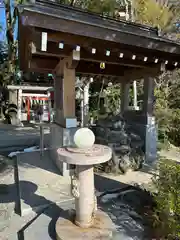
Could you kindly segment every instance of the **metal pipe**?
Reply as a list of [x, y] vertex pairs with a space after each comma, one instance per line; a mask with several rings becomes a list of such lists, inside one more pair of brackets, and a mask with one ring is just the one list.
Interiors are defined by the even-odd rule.
[[83, 228], [87, 228], [93, 225], [93, 218], [95, 202], [94, 187], [94, 177], [93, 166], [83, 166], [79, 165], [78, 167], [77, 165], [77, 173], [79, 184], [79, 198], [76, 198], [75, 202], [76, 214], [75, 224], [80, 227]]
[[17, 115], [19, 120], [21, 121], [21, 111], [22, 97], [22, 91], [23, 90], [19, 89], [17, 95], [18, 93], [18, 105], [17, 103], [18, 107], [17, 105], [18, 110]]
[[84, 101], [81, 97], [81, 107], [80, 105], [81, 109], [81, 127], [85, 126], [84, 125]]
[[133, 105], [135, 110], [137, 110], [138, 106], [137, 105], [137, 82], [135, 81], [133, 81]]
[[42, 125], [40, 125], [40, 156], [43, 157], [44, 155], [44, 130]]
[[33, 90], [46, 91], [50, 88], [49, 87], [37, 86], [29, 86], [15, 85], [7, 85], [7, 88], [10, 90], [19, 90], [17, 89], [26, 90]]
[[22, 93], [22, 96], [25, 97], [35, 97], [48, 98], [48, 94], [44, 94], [30, 93]]
[[88, 126], [88, 122], [89, 118], [88, 120], [89, 114], [89, 90], [90, 84], [89, 82], [85, 85], [84, 89], [84, 93], [83, 91], [84, 95], [83, 96], [84, 101], [83, 105], [84, 103], [84, 126]]

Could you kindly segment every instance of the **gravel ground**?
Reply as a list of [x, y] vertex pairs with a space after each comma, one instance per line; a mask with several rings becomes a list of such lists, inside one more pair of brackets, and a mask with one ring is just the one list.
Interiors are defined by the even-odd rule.
[[123, 189], [114, 191], [110, 192], [112, 193], [103, 194], [99, 199], [100, 208], [104, 211], [107, 212], [116, 226], [117, 230], [113, 235], [113, 240], [142, 240], [146, 239], [146, 240], [150, 239], [150, 231], [148, 227], [148, 223], [147, 219], [143, 215], [146, 207], [152, 205], [152, 200], [151, 196], [147, 192], [135, 187], [128, 186]]

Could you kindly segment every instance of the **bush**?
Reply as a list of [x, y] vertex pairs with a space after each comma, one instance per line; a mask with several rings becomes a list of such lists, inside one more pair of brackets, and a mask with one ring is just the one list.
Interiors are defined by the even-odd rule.
[[161, 143], [164, 143], [169, 142], [174, 145], [176, 146], [180, 146], [180, 109], [156, 109], [155, 116], [156, 114], [156, 119], [158, 126], [158, 138]]
[[168, 133], [168, 137], [171, 143], [175, 145], [176, 146], [180, 146], [180, 109], [172, 109], [172, 122], [170, 127], [170, 131]]
[[153, 181], [156, 191], [154, 197], [156, 204], [155, 210], [153, 215], [153, 226], [159, 236], [164, 239], [180, 239], [180, 164], [174, 161], [169, 160], [165, 159], [161, 159], [159, 163], [158, 170], [159, 174], [154, 176]]
[[164, 144], [165, 140], [166, 142], [168, 138], [168, 134], [170, 131], [172, 123], [172, 114], [171, 110], [161, 109], [156, 109], [155, 114], [158, 127], [158, 137], [159, 141], [163, 142]]

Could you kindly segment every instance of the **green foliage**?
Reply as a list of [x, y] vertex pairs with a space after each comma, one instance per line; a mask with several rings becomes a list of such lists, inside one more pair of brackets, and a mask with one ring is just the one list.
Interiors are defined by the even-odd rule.
[[3, 83], [5, 80], [5, 74], [7, 70], [7, 69], [6, 65], [7, 67], [8, 55], [7, 46], [8, 45], [4, 44], [4, 42], [0, 42], [0, 84], [4, 84]]
[[113, 15], [115, 8], [117, 5], [117, 1], [115, 0], [103, 0], [99, 1], [95, 0], [61, 0], [58, 2], [65, 4], [67, 4], [73, 6], [80, 7], [84, 9], [86, 9], [93, 12], [103, 15], [109, 15], [107, 16]]
[[87, 5], [88, 10], [98, 13], [102, 15], [110, 16], [114, 15], [114, 13], [116, 5], [116, 1], [114, 0], [104, 0], [102, 1], [93, 0], [89, 1], [88, 7]]
[[106, 107], [106, 111], [110, 113], [111, 111], [114, 114], [118, 113], [120, 110], [120, 99], [121, 91], [120, 84], [116, 84], [114, 85], [109, 85], [104, 91], [104, 92], [106, 96], [106, 104], [105, 102]]
[[[14, 38], [14, 30], [16, 22], [16, 16], [13, 12], [12, 5], [10, 0], [7, 0], [3, 2], [5, 2], [6, 30], [7, 53], [7, 55], [6, 57], [1, 64], [0, 75], [0, 81], [3, 82], [3, 85], [6, 85], [10, 83], [14, 83], [14, 81], [15, 81], [18, 69], [18, 62], [17, 55], [18, 43]], [[20, 3], [24, 3], [27, 1], [23, 0], [14, 0], [14, 4], [13, 5], [15, 6]]]
[[149, 25], [154, 27], [158, 27], [162, 30], [164, 30], [168, 28], [170, 26], [174, 19], [174, 14], [172, 10], [166, 5], [160, 4], [157, 1], [153, 0], [137, 0], [135, 1], [136, 15], [136, 21], [140, 23]]
[[108, 86], [104, 84], [104, 81], [102, 81], [102, 82], [100, 85], [96, 83], [95, 83], [90, 86], [93, 86], [90, 92], [91, 92], [90, 102], [89, 107], [90, 113], [90, 117], [92, 117], [95, 119], [107, 117], [109, 113], [115, 114], [120, 112], [120, 101], [121, 89], [120, 84], [109, 84]]
[[180, 146], [180, 109], [172, 109], [171, 112], [172, 112], [171, 121], [170, 130], [168, 134], [168, 138], [171, 143], [177, 146]]
[[[180, 71], [175, 71], [173, 72], [167, 72], [162, 75], [157, 79], [155, 89], [156, 100], [155, 114], [158, 126], [159, 140], [164, 143], [169, 142], [175, 145], [180, 145], [180, 112], [179, 108], [180, 102], [180, 96], [179, 92], [180, 90]], [[138, 0], [134, 1], [135, 13], [135, 20], [140, 23], [149, 25], [154, 27], [158, 27], [170, 37], [171, 37], [172, 31], [174, 31], [173, 23], [179, 18], [179, 9], [176, 1], [160, 0]], [[177, 40], [177, 34], [176, 37]]]
[[162, 238], [172, 239], [175, 237], [180, 237], [180, 181], [180, 164], [174, 161], [165, 159], [161, 159], [159, 163], [158, 170], [159, 174], [154, 176], [153, 182], [156, 190], [156, 195], [155, 193], [154, 197], [156, 204], [154, 215], [154, 229], [157, 229], [158, 233], [160, 233]]
[[180, 101], [179, 97], [180, 85], [180, 76], [180, 72], [179, 71], [175, 71], [172, 73], [167, 72], [158, 78], [156, 82], [156, 87], [155, 91], [156, 99], [155, 114], [158, 126], [159, 134], [159, 139], [162, 143], [167, 141], [179, 147], [180, 143], [180, 112], [179, 107]]

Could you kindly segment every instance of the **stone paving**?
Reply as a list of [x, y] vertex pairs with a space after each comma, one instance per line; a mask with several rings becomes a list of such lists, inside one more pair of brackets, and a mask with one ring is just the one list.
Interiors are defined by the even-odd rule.
[[[0, 175], [0, 239], [18, 239], [17, 236], [18, 232], [21, 228], [38, 214], [41, 213], [48, 207], [55, 204], [60, 204], [61, 206], [67, 202], [71, 205], [73, 198], [70, 193], [70, 178], [65, 178], [60, 176], [58, 171], [52, 162], [50, 161], [48, 153], [45, 153], [43, 158], [41, 160], [39, 152], [34, 152], [32, 153], [24, 153], [20, 155], [16, 161], [16, 157], [13, 159], [9, 160], [9, 167], [5, 171], [3, 170]], [[16, 167], [16, 163], [17, 161], [18, 165], [18, 169]], [[15, 209], [18, 214], [15, 214], [14, 209]], [[17, 169], [19, 174], [17, 176]], [[24, 215], [21, 217], [18, 215]]]
[[[41, 239], [46, 240], [55, 239], [55, 232], [54, 228], [57, 218], [68, 210], [74, 208], [74, 201], [70, 194], [70, 179], [60, 176], [58, 171], [51, 161], [48, 154], [45, 154], [43, 158], [39, 158], [39, 152], [35, 152], [33, 153], [24, 153], [18, 157], [18, 176], [16, 176], [16, 168], [14, 169], [13, 161], [11, 161], [10, 167], [0, 175], [0, 181], [2, 192], [0, 192], [0, 209], [1, 213], [0, 218], [0, 239], [17, 240], [37, 240]], [[139, 172], [129, 172], [124, 176], [96, 175], [95, 180], [96, 192], [97, 196], [101, 196], [105, 192], [107, 192], [106, 196], [99, 197], [99, 207], [110, 214], [112, 220], [118, 227], [119, 231], [113, 233], [113, 240], [130, 240], [143, 239], [142, 237], [144, 233], [143, 223], [141, 217], [136, 214], [128, 204], [127, 202], [122, 202], [119, 197], [119, 189], [125, 187], [129, 184], [149, 182], [151, 178], [151, 174], [147, 174]], [[128, 222], [128, 228], [132, 230], [136, 233], [134, 237], [132, 236], [133, 232], [129, 230], [123, 231], [119, 230], [124, 227], [123, 223]], [[19, 206], [23, 216], [14, 213], [14, 207], [17, 213], [19, 210]], [[112, 192], [112, 189], [118, 189], [116, 193]], [[136, 197], [136, 202], [138, 201], [138, 197]], [[136, 220], [137, 218], [141, 220]]]
[[7, 223], [6, 228], [2, 229], [0, 229], [0, 239], [7, 240], [37, 240], [41, 239], [46, 240], [55, 239], [55, 231], [54, 226], [56, 221], [60, 214], [63, 214], [63, 212], [68, 210], [69, 208], [73, 208], [74, 206], [72, 201], [68, 201], [60, 204], [60, 207], [54, 204], [43, 210], [38, 214], [34, 212], [22, 217], [16, 214], [13, 214]]
[[168, 150], [163, 150], [158, 154], [162, 157], [166, 157], [165, 158], [173, 160], [177, 162], [180, 162], [180, 152], [179, 148], [174, 147], [170, 147], [172, 148]]
[[[11, 151], [15, 151], [22, 150], [26, 147], [37, 145], [39, 145], [40, 139], [40, 130], [38, 124], [37, 126], [35, 125], [23, 127], [17, 127], [9, 125], [1, 124], [0, 125], [0, 151], [1, 153], [5, 153]], [[48, 145], [49, 135], [49, 128], [46, 124], [44, 127], [45, 129], [44, 131], [45, 145]]]
[[[9, 220], [12, 217], [15, 206], [14, 202], [11, 202], [10, 200], [12, 195], [16, 195], [16, 192], [12, 191], [10, 194], [9, 190], [9, 186], [14, 184], [14, 170], [13, 163], [12, 161], [8, 163], [8, 159], [3, 157], [4, 156], [0, 156], [1, 160], [0, 175], [0, 229], [3, 230], [7, 227]], [[2, 165], [2, 161], [4, 164], [4, 160], [8, 165]]]
[[27, 214], [28, 212], [33, 210], [36, 211], [40, 208], [43, 208], [53, 203], [57, 203], [73, 199], [71, 195], [70, 182], [70, 178], [65, 178], [60, 175], [58, 170], [51, 160], [50, 161], [49, 151], [44, 151], [44, 156], [40, 157], [40, 151], [35, 151], [35, 152], [19, 154], [17, 162], [18, 164], [18, 176], [20, 195], [20, 200], [22, 215]]
[[[74, 208], [74, 201], [70, 194], [70, 179], [60, 176], [58, 171], [51, 161], [47, 152], [43, 158], [39, 158], [39, 151], [32, 153], [24, 153], [18, 157], [18, 177], [14, 167], [15, 159], [10, 161], [6, 158], [9, 164], [5, 170], [1, 171], [1, 162], [2, 156], [0, 156], [0, 240], [37, 240], [41, 239], [46, 240], [55, 239], [55, 231], [54, 227], [57, 219], [60, 215], [63, 216], [70, 209]], [[96, 193], [98, 200], [99, 207], [104, 211], [108, 213], [119, 231], [113, 232], [113, 240], [144, 240], [145, 228], [144, 219], [136, 211], [139, 205], [144, 205], [142, 198], [140, 202], [140, 194], [132, 189], [128, 189], [124, 193], [119, 190], [130, 185], [147, 185], [151, 182], [152, 174], [141, 171], [134, 172], [129, 171], [124, 175], [96, 174], [95, 179]], [[16, 145], [21, 138], [20, 144], [24, 144], [28, 139], [29, 133], [31, 136], [28, 145], [35, 136], [39, 140], [39, 128], [36, 129], [31, 127], [19, 128], [15, 129], [5, 125], [2, 129], [0, 126], [1, 141], [0, 139], [0, 149], [3, 144], [8, 146], [10, 138]], [[163, 150], [159, 155], [179, 162], [179, 150], [174, 148], [169, 151]], [[15, 213], [14, 209], [18, 212], [21, 216]], [[116, 191], [111, 190], [116, 189]]]
[[107, 177], [110, 179], [123, 183], [133, 185], [147, 185], [151, 183], [152, 179], [152, 174], [144, 171], [133, 171], [129, 170], [126, 174], [122, 175], [117, 175], [105, 174], [101, 174], [102, 176]]

